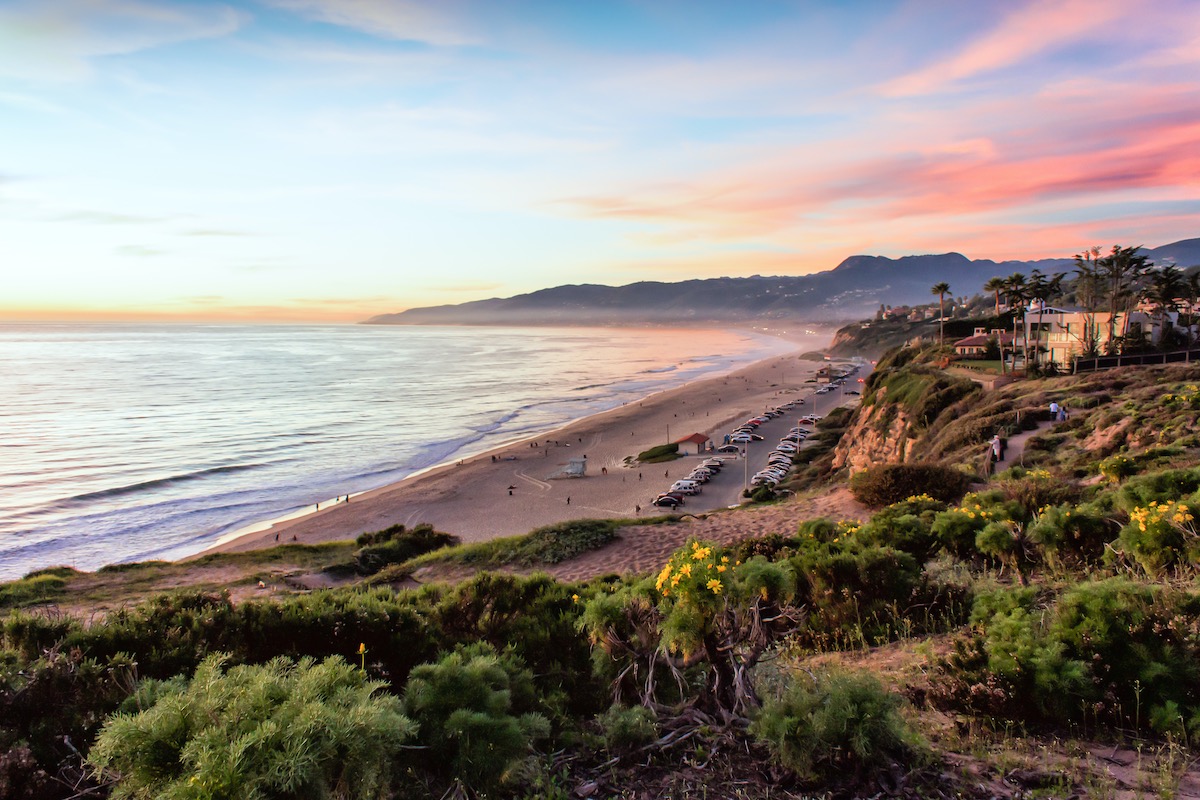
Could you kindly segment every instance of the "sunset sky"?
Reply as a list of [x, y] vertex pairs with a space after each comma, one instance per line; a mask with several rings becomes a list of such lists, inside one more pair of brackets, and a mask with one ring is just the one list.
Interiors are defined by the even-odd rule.
[[185, 3], [148, 0], [0, 0], [0, 319], [203, 319], [350, 321], [410, 307], [509, 295], [554, 285], [820, 271], [855, 253], [889, 255], [958, 251], [976, 259], [1068, 256], [1090, 245], [1160, 244], [1200, 235], [1200, 4], [1193, 0], [729, 2], [302, 0]]

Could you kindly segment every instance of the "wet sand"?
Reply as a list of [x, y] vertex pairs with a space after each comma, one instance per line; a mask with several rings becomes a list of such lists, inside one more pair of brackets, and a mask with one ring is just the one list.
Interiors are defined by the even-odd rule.
[[[696, 465], [695, 457], [654, 465], [637, 465], [634, 460], [640, 451], [697, 433], [711, 436], [718, 446], [727, 432], [747, 418], [794, 397], [809, 397], [816, 384], [806, 382], [823, 364], [799, 359], [800, 351], [760, 361], [727, 376], [696, 381], [575, 422], [552, 432], [502, 447], [460, 463], [445, 465], [297, 518], [218, 544], [206, 551], [242, 551], [293, 542], [312, 543], [349, 539], [399, 523], [410, 527], [424, 522], [469, 542], [525, 533], [540, 526], [572, 519], [633, 517], [661, 513], [649, 501]], [[586, 477], [555, 478], [572, 460], [586, 457]], [[689, 499], [686, 510], [692, 514], [713, 508], [704, 495]]]

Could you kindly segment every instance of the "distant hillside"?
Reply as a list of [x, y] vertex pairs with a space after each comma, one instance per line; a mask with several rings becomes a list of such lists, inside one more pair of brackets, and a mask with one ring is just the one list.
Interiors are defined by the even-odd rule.
[[[411, 309], [400, 313], [379, 315], [368, 320], [367, 324], [499, 324], [597, 325], [630, 323], [677, 324], [796, 318], [814, 322], [856, 319], [872, 316], [881, 304], [898, 305], [930, 303], [930, 287], [939, 281], [949, 282], [953, 296], [975, 295], [990, 277], [1038, 269], [1049, 275], [1070, 270], [1074, 261], [1068, 258], [1016, 261], [971, 260], [958, 253], [892, 258], [860, 255], [849, 257], [832, 270], [808, 275], [691, 280], [676, 283], [642, 282], [616, 287], [597, 285], [565, 285], [507, 298], [495, 298], [461, 304]], [[1152, 259], [1186, 266], [1200, 262], [1200, 239], [1189, 239], [1146, 251]]]

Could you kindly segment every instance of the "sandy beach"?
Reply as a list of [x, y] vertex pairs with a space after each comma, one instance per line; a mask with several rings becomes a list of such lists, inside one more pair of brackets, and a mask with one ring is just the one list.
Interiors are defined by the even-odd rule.
[[[444, 465], [372, 491], [219, 544], [206, 551], [242, 551], [291, 542], [313, 543], [349, 539], [396, 524], [428, 523], [467, 542], [525, 533], [539, 526], [571, 519], [629, 517], [659, 513], [649, 501], [695, 465], [696, 457], [655, 465], [637, 465], [633, 458], [645, 449], [697, 433], [708, 435], [718, 444], [730, 429], [747, 418], [794, 397], [810, 398], [816, 384], [806, 383], [823, 364], [799, 358], [800, 351], [760, 361], [728, 375], [689, 383], [458, 463]], [[732, 484], [724, 490], [689, 498], [686, 510], [694, 514], [736, 502]], [[586, 477], [555, 478], [572, 461], [586, 458]]]

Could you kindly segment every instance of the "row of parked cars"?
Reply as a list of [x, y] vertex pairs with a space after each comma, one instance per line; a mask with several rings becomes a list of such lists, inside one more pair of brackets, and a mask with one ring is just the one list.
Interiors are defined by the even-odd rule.
[[775, 448], [768, 455], [766, 466], [755, 474], [749, 483], [754, 486], [773, 486], [783, 481], [791, 471], [795, 454], [799, 451], [800, 445], [810, 434], [810, 428], [822, 417], [811, 414], [802, 417], [797, 425], [792, 427], [779, 441]]
[[702, 493], [702, 485], [712, 479], [720, 470], [724, 466], [725, 460], [719, 457], [712, 457], [705, 460], [683, 479], [677, 480], [668, 491], [658, 496], [652, 501], [654, 505], [662, 507], [675, 508], [684, 503], [684, 497]]

